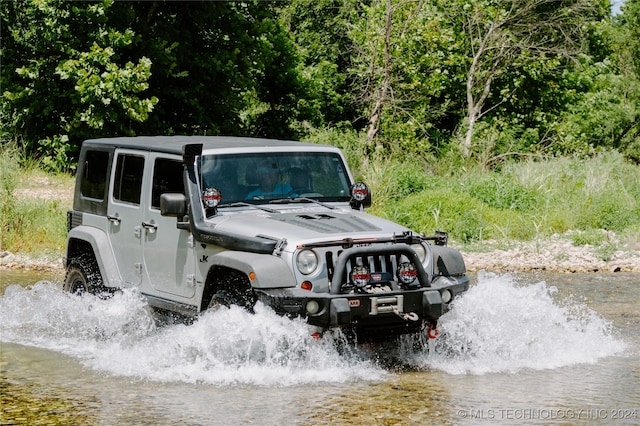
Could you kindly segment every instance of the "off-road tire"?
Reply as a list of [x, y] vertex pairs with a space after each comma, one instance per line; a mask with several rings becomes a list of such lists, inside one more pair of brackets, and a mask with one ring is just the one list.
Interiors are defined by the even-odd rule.
[[96, 259], [90, 254], [84, 253], [71, 259], [68, 266], [63, 286], [64, 290], [74, 294], [81, 294], [85, 292], [103, 297], [107, 297], [111, 294], [103, 284], [103, 282]]
[[215, 290], [207, 309], [219, 306], [227, 306], [236, 305], [241, 307], [252, 313], [256, 302], [257, 298], [246, 275], [238, 271], [233, 270], [229, 270], [217, 276], [212, 284]]

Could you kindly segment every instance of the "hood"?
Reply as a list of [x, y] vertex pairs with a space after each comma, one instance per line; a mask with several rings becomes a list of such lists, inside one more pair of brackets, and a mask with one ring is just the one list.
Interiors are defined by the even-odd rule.
[[219, 212], [218, 216], [211, 218], [217, 231], [229, 232], [250, 237], [265, 236], [278, 240], [287, 239], [289, 248], [298, 244], [351, 237], [377, 237], [397, 235], [409, 230], [397, 224], [375, 216], [348, 208], [339, 208], [331, 209], [319, 206], [311, 207], [275, 209], [272, 213], [254, 209], [231, 212]]

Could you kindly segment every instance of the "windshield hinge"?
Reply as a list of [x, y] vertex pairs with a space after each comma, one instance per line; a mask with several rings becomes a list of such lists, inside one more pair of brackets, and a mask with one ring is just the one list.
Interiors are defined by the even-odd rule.
[[276, 256], [279, 256], [287, 244], [287, 240], [285, 239], [280, 239], [282, 240], [278, 240], [275, 246], [272, 254]]

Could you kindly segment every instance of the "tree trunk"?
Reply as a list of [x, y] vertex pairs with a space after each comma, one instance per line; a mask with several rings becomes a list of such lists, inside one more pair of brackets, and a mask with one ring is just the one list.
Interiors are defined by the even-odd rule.
[[387, 0], [387, 8], [385, 28], [385, 45], [383, 71], [383, 79], [374, 108], [371, 113], [369, 121], [369, 125], [367, 133], [367, 143], [371, 146], [376, 135], [379, 129], [379, 123], [382, 112], [383, 109], [387, 100], [390, 83], [390, 44], [392, 24], [392, 18], [393, 14], [391, 0]]

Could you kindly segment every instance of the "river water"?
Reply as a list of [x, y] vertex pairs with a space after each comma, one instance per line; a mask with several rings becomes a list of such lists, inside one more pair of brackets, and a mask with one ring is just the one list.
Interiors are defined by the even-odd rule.
[[201, 425], [257, 424], [266, 425], [364, 424], [369, 425], [494, 424], [640, 424], [640, 273], [476, 275], [468, 293], [457, 301], [454, 309], [442, 318], [438, 339], [407, 339], [384, 346], [345, 346], [338, 335], [314, 341], [305, 323], [280, 317], [258, 305], [255, 314], [224, 308], [205, 314], [194, 325], [157, 325], [138, 293], [127, 290], [105, 301], [89, 295], [75, 296], [62, 292], [59, 277], [0, 270], [0, 424]]

